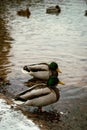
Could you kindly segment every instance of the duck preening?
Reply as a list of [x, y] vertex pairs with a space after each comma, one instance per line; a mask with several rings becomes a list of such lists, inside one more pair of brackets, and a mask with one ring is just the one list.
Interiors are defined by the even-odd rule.
[[22, 16], [29, 18], [29, 17], [31, 13], [29, 9], [29, 8], [24, 9], [26, 10], [22, 10], [22, 9], [18, 11], [17, 10], [17, 15]]
[[59, 68], [57, 63], [55, 62], [51, 62], [50, 64], [44, 63], [35, 64], [27, 65], [23, 67], [23, 72], [27, 73], [26, 72], [30, 74], [28, 75], [34, 76], [32, 77], [45, 80], [49, 79], [49, 78], [51, 75], [58, 76], [58, 72], [62, 73], [61, 72], [61, 70]]
[[[60, 96], [59, 91], [60, 90], [56, 87], [58, 83], [59, 84], [65, 85], [64, 84], [64, 83], [60, 81], [59, 80], [56, 76], [52, 76], [48, 79], [47, 84], [41, 83], [42, 84], [37, 84], [33, 86], [27, 90], [18, 94], [15, 98], [16, 102], [14, 103], [18, 104], [22, 104], [25, 105], [38, 107], [41, 111], [42, 109], [42, 107], [45, 106], [49, 105], [58, 101]], [[20, 101], [22, 102], [19, 102]]]
[[57, 6], [53, 6], [46, 9], [46, 13], [52, 14], [56, 13], [54, 14], [57, 14], [61, 12], [61, 9], [59, 5], [55, 5]]

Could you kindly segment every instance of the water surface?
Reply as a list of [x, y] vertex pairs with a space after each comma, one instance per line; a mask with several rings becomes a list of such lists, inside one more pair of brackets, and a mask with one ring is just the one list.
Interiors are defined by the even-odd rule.
[[[53, 105], [49, 107], [55, 109], [59, 110], [63, 110], [66, 105], [67, 108], [67, 103], [71, 105], [71, 107], [73, 103], [72, 102], [79, 100], [80, 104], [87, 105], [85, 101], [83, 103], [83, 99], [87, 99], [87, 17], [85, 16], [84, 15], [87, 8], [87, 5], [86, 0], [59, 0], [61, 1], [53, 0], [55, 1], [49, 0], [51, 1], [44, 0], [36, 1], [38, 0], [28, 1], [18, 1], [9, 2], [9, 0], [5, 1], [7, 2], [2, 2], [0, 6], [0, 31], [1, 29], [0, 38], [0, 77], [2, 77], [6, 80], [9, 80], [11, 84], [10, 89], [12, 89], [13, 93], [17, 93], [15, 92], [22, 89], [20, 88], [26, 87], [23, 83], [32, 77], [28, 75], [24, 75], [21, 71], [21, 69], [24, 65], [29, 64], [43, 62], [47, 62], [56, 61], [59, 65], [60, 69], [61, 67], [62, 72], [59, 76], [60, 79], [65, 82], [65, 86], [59, 86], [61, 97], [60, 96], [60, 101], [54, 105]], [[61, 8], [61, 13], [58, 15], [52, 15], [46, 14], [46, 8], [50, 6], [57, 5], [55, 4], [59, 4]], [[25, 6], [29, 6], [31, 13], [31, 17], [30, 15], [29, 19], [26, 17], [21, 17], [17, 15], [17, 11], [21, 9], [25, 9], [27, 7]], [[62, 108], [58, 106], [64, 105], [62, 103], [66, 103]]]

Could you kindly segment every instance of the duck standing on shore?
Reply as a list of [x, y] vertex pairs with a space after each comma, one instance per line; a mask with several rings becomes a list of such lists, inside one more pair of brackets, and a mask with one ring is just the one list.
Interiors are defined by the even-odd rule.
[[59, 68], [57, 63], [55, 62], [51, 62], [50, 64], [46, 63], [33, 64], [24, 66], [22, 71], [26, 73], [27, 72], [28, 73], [35, 78], [46, 80], [48, 80], [51, 75], [58, 76], [58, 72], [62, 73], [61, 72], [61, 70]]
[[57, 6], [53, 6], [46, 9], [46, 13], [51, 14], [57, 14], [61, 12], [61, 9], [59, 5], [55, 5]]
[[15, 102], [16, 104], [20, 104], [25, 105], [38, 107], [40, 111], [42, 111], [42, 107], [45, 106], [49, 105], [58, 101], [60, 96], [59, 91], [60, 90], [56, 87], [58, 83], [59, 84], [65, 85], [64, 84], [64, 83], [60, 81], [59, 80], [56, 76], [52, 76], [48, 79], [47, 84], [41, 83], [42, 84], [37, 84], [33, 86], [27, 90], [17, 95], [15, 98], [16, 101]]

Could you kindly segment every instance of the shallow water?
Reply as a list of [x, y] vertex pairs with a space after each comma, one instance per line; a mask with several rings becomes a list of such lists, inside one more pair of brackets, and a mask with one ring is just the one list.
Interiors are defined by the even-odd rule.
[[[61, 0], [57, 1], [57, 0], [52, 1], [42, 0], [23, 1], [9, 2], [9, 0], [6, 0], [6, 2], [2, 2], [0, 6], [0, 31], [1, 29], [0, 36], [0, 77], [5, 78], [3, 79], [8, 80], [11, 84], [10, 88], [13, 93], [15, 93], [19, 91], [25, 87], [24, 82], [25, 82], [32, 77], [28, 75], [24, 75], [21, 71], [21, 69], [24, 65], [29, 64], [43, 62], [47, 62], [56, 61], [59, 65], [62, 71], [62, 74], [59, 74], [59, 78], [63, 81], [65, 82], [65, 86], [59, 86], [61, 96], [60, 99], [59, 104], [54, 105], [49, 108], [59, 109], [59, 105], [60, 104], [60, 106], [65, 102], [71, 103], [71, 102], [77, 100], [75, 99], [82, 100], [83, 98], [87, 99], [87, 17], [85, 16], [84, 15], [87, 8], [87, 4], [86, 0]], [[59, 4], [61, 8], [61, 13], [58, 15], [52, 15], [46, 14], [46, 8], [55, 4]], [[21, 9], [25, 9], [27, 5], [28, 6], [30, 7], [31, 14], [29, 18], [25, 17], [21, 17], [17, 15], [17, 11]], [[65, 104], [67, 107], [67, 103]], [[85, 103], [82, 102], [84, 105]]]

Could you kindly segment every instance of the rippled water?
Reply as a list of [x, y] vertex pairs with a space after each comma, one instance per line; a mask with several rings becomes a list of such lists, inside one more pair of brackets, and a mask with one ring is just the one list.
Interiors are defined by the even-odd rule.
[[[61, 96], [60, 101], [63, 100], [73, 99], [87, 97], [87, 42], [87, 18], [84, 14], [87, 7], [86, 0], [58, 0], [60, 1], [55, 0], [51, 0], [49, 1], [45, 0], [19, 1], [21, 0], [14, 2], [9, 2], [9, 0], [6, 0], [6, 2], [2, 2], [0, 6], [0, 41], [0, 76], [4, 78], [4, 79], [8, 79], [11, 82], [12, 90], [14, 85], [17, 88], [23, 86], [24, 88], [24, 82], [31, 78], [30, 76], [26, 75], [24, 75], [21, 71], [21, 69], [24, 65], [29, 64], [43, 62], [47, 62], [56, 61], [59, 65], [63, 73], [59, 75], [60, 79], [65, 82], [66, 86], [58, 86], [61, 90]], [[59, 4], [61, 8], [61, 13], [58, 15], [52, 15], [46, 14], [46, 8], [53, 5], [57, 5], [55, 4]], [[29, 19], [25, 17], [21, 17], [17, 15], [17, 11], [21, 9], [25, 9], [27, 5], [28, 6], [29, 6], [31, 13], [31, 15]], [[13, 90], [14, 92], [17, 90]]]

